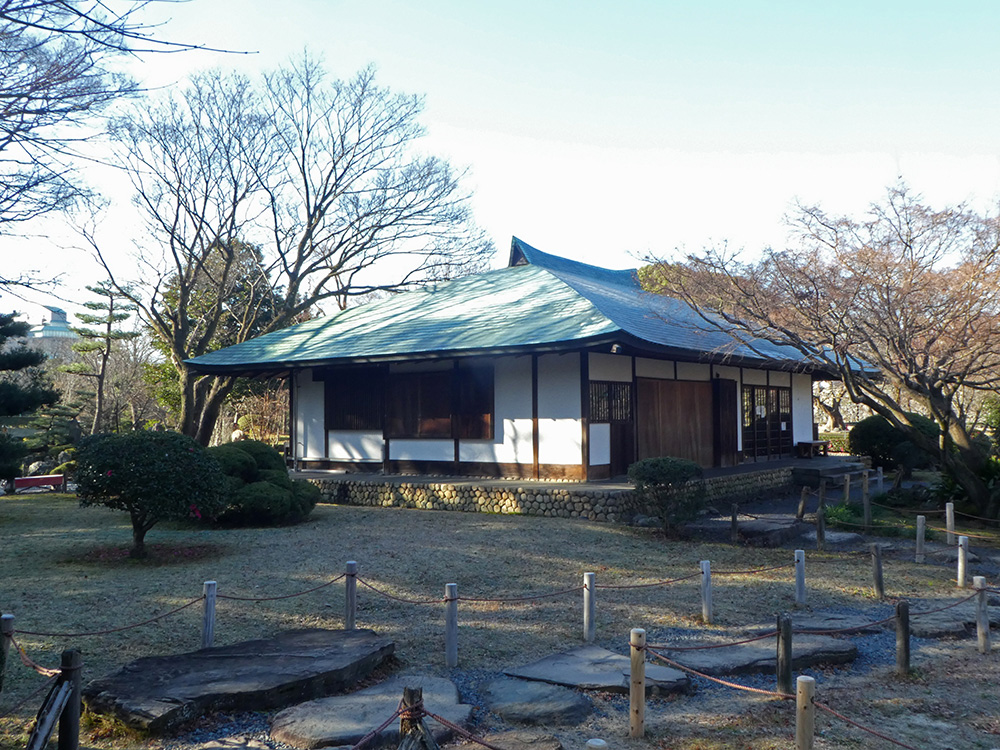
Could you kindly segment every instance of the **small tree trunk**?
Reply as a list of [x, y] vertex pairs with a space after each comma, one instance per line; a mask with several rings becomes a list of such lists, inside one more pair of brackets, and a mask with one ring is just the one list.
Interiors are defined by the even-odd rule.
[[132, 532], [133, 544], [131, 551], [130, 549], [129, 557], [135, 559], [141, 559], [147, 557], [147, 552], [144, 544], [144, 540], [147, 530], [144, 526], [133, 524], [133, 534]]

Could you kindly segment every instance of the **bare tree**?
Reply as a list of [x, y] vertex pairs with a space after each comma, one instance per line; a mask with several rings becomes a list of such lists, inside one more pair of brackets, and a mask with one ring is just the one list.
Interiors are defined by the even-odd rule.
[[[343, 307], [351, 296], [404, 288], [435, 278], [460, 274], [484, 264], [493, 246], [472, 223], [468, 194], [461, 189], [460, 176], [445, 161], [415, 153], [423, 101], [378, 87], [369, 68], [348, 81], [327, 79], [321, 64], [305, 55], [299, 62], [266, 77], [259, 88], [243, 77], [214, 72], [195, 77], [185, 91], [154, 107], [139, 107], [118, 123], [112, 134], [135, 188], [136, 202], [147, 220], [150, 241], [140, 251], [144, 270], [131, 298], [166, 351], [181, 380], [181, 430], [207, 444], [223, 401], [234, 385], [232, 378], [199, 376], [190, 370], [184, 360], [294, 323], [325, 300]], [[129, 285], [104, 264], [122, 290]], [[101, 257], [99, 240], [90, 234], [91, 244]]]
[[[1000, 383], [1000, 225], [995, 216], [984, 216], [960, 206], [936, 210], [925, 205], [902, 185], [889, 190], [886, 201], [871, 206], [865, 221], [830, 216], [817, 207], [801, 207], [790, 220], [800, 241], [797, 246], [783, 251], [767, 250], [758, 261], [743, 262], [726, 250], [712, 249], [681, 264], [655, 263], [644, 274], [650, 288], [681, 297], [701, 312], [704, 325], [734, 331], [751, 349], [761, 340], [792, 347], [817, 365], [838, 373], [852, 401], [871, 409], [905, 431], [915, 444], [935, 454], [980, 510], [995, 515], [1000, 508], [1000, 496], [993, 497], [979, 474], [986, 456], [972, 438], [966, 406], [969, 392], [995, 390]], [[911, 426], [907, 411], [913, 402], [942, 428], [938, 445]]]
[[93, 119], [111, 103], [138, 92], [137, 83], [118, 69], [118, 61], [135, 52], [169, 52], [204, 48], [158, 38], [159, 26], [138, 20], [147, 6], [167, 0], [3, 0], [0, 4], [0, 158], [0, 229], [69, 206], [82, 190], [74, 176], [74, 164], [79, 158], [81, 144], [100, 132]]

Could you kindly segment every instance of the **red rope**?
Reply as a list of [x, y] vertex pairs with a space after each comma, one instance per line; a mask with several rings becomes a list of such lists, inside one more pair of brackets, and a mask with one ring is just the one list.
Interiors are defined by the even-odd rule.
[[919, 612], [910, 612], [910, 618], [936, 613], [950, 609], [969, 601], [978, 595], [978, 591], [965, 598], [937, 609]]
[[458, 597], [456, 601], [462, 601], [482, 603], [513, 603], [548, 598], [555, 597], [583, 590], [585, 586], [579, 586], [550, 593], [522, 597], [504, 598], [497, 599]]
[[790, 563], [781, 565], [758, 569], [742, 571], [712, 571], [712, 576], [721, 575], [749, 575], [794, 567], [795, 563]]
[[193, 600], [170, 611], [144, 621], [112, 629], [88, 632], [70, 633], [40, 632], [21, 630], [16, 630], [15, 632], [26, 635], [49, 637], [76, 637], [102, 635], [110, 634], [127, 630], [149, 624], [177, 613], [203, 600], [205, 596], [201, 596]]
[[766, 690], [743, 685], [713, 677], [688, 667], [682, 665], [666, 657], [647, 646], [645, 649], [658, 658], [676, 668], [710, 681], [738, 690], [779, 698], [783, 700], [790, 700], [795, 699], [795, 695]]
[[420, 605], [435, 604], [439, 604], [446, 601], [444, 598], [428, 600], [420, 600], [397, 597], [379, 589], [358, 577], [358, 583], [386, 598], [403, 603]]
[[61, 674], [61, 670], [56, 668], [47, 668], [40, 665], [33, 661], [13, 636], [10, 636], [10, 640], [18, 654], [21, 661], [25, 666], [33, 670], [40, 675], [47, 678], [57, 677]]
[[908, 750], [917, 750], [919, 749], [894, 739], [873, 729], [864, 726], [853, 720], [839, 713], [822, 703], [814, 701], [815, 707], [830, 714], [855, 727], [863, 731], [900, 747], [906, 748]]
[[371, 731], [360, 739], [356, 744], [352, 746], [351, 750], [358, 750], [373, 739], [391, 723], [400, 716], [404, 709], [401, 700], [393, 715], [391, 716], [377, 728]]
[[491, 750], [506, 750], [484, 740], [474, 735], [463, 728], [438, 715], [425, 711], [424, 715], [429, 717], [446, 727], [469, 740], [485, 747]]
[[778, 631], [774, 630], [758, 636], [738, 641], [707, 645], [683, 647], [678, 647], [667, 644], [646, 645], [648, 649], [663, 648], [672, 651], [689, 651], [706, 650], [722, 648], [754, 642], [771, 638], [777, 635]]
[[599, 584], [595, 584], [595, 589], [632, 589], [658, 587], [688, 580], [698, 577], [702, 574], [698, 572], [683, 577], [665, 580], [647, 584], [612, 585], [608, 584], [603, 585]]
[[338, 581], [345, 578], [347, 574], [343, 574], [318, 586], [295, 593], [284, 595], [268, 597], [244, 597], [220, 594], [217, 594], [217, 598], [238, 601], [254, 602], [273, 601], [287, 599], [296, 597], [315, 592], [329, 586]]
[[22, 700], [9, 709], [0, 714], [0, 719], [4, 719], [11, 716], [29, 702], [37, 697], [41, 693], [48, 688], [60, 677], [58, 673], [45, 681], [41, 685]]

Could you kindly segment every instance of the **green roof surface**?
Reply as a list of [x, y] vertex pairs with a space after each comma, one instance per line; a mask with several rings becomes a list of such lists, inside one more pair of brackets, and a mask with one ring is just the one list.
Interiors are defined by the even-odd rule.
[[[761, 357], [720, 331], [706, 331], [693, 312], [681, 302], [642, 291], [633, 270], [608, 270], [547, 254], [513, 238], [510, 267], [442, 282], [290, 327], [189, 360], [194, 369], [204, 372], [262, 372], [340, 362], [386, 361], [437, 356], [458, 356], [538, 349], [559, 350], [608, 340], [686, 353], [692, 358], [736, 358], [762, 361]], [[799, 353], [770, 346], [767, 359], [800, 366], [805, 364]]]

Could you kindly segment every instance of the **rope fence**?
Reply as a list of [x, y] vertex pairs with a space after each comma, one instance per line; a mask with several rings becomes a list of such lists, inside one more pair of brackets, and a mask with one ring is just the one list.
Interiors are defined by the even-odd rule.
[[[317, 593], [341, 581], [345, 583], [345, 628], [354, 629], [357, 617], [357, 584], [379, 597], [409, 605], [445, 605], [445, 664], [449, 667], [458, 667], [458, 603], [515, 605], [583, 593], [583, 641], [595, 641], [595, 593], [599, 590], [627, 591], [671, 586], [701, 578], [702, 619], [707, 625], [712, 622], [712, 572], [709, 560], [703, 560], [697, 572], [653, 582], [598, 584], [592, 572], [585, 573], [582, 585], [520, 596], [480, 597], [458, 595], [457, 584], [447, 583], [444, 597], [419, 598], [399, 596], [361, 577], [355, 561], [348, 561], [346, 572], [322, 583], [293, 593], [268, 596], [250, 596], [217, 592], [217, 582], [205, 581], [203, 594], [156, 616], [118, 627], [95, 631], [65, 632], [14, 629], [12, 614], [3, 614], [1, 644], [5, 652], [12, 644], [23, 664], [49, 680], [60, 671], [47, 669], [32, 661], [15, 636], [79, 638], [119, 633], [161, 621], [201, 603], [203, 608], [202, 647], [210, 647], [215, 635], [215, 600], [249, 603], [280, 601]], [[779, 619], [779, 629], [736, 640], [695, 646], [675, 646], [668, 644], [642, 645], [642, 650], [687, 673], [736, 689], [745, 689], [785, 700], [797, 699], [789, 690], [766, 691], [713, 677], [694, 670], [663, 654], [659, 650], [676, 653], [733, 647], [769, 639], [778, 639], [780, 653], [783, 638], [790, 642], [791, 635], [844, 635], [883, 626], [895, 619], [897, 623], [897, 645], [903, 615], [906, 623], [906, 667], [908, 671], [908, 619], [935, 614], [977, 599], [977, 630], [980, 653], [991, 653], [986, 595], [1000, 591], [987, 585], [983, 576], [974, 578], [974, 592], [936, 609], [910, 613], [905, 601], [897, 604], [897, 615], [860, 625], [828, 630], [789, 629], [783, 633]], [[805, 604], [806, 595], [805, 576], [806, 559], [804, 550], [795, 550], [795, 562], [750, 569], [714, 571], [714, 576], [738, 577], [762, 576], [793, 569], [796, 604]], [[969, 538], [964, 535], [958, 539], [958, 588], [964, 588]], [[875, 589], [880, 598], [885, 598], [881, 586], [881, 557], [878, 545], [872, 545], [873, 566], [877, 562]], [[825, 562], [845, 563], [859, 560], [864, 553], [849, 553]], [[398, 711], [376, 734], [399, 716]], [[22, 706], [23, 702], [6, 712], [13, 713]], [[489, 748], [489, 744], [468, 736]], [[0, 670], [0, 690], [4, 671]], [[791, 686], [790, 675], [785, 686]]]

